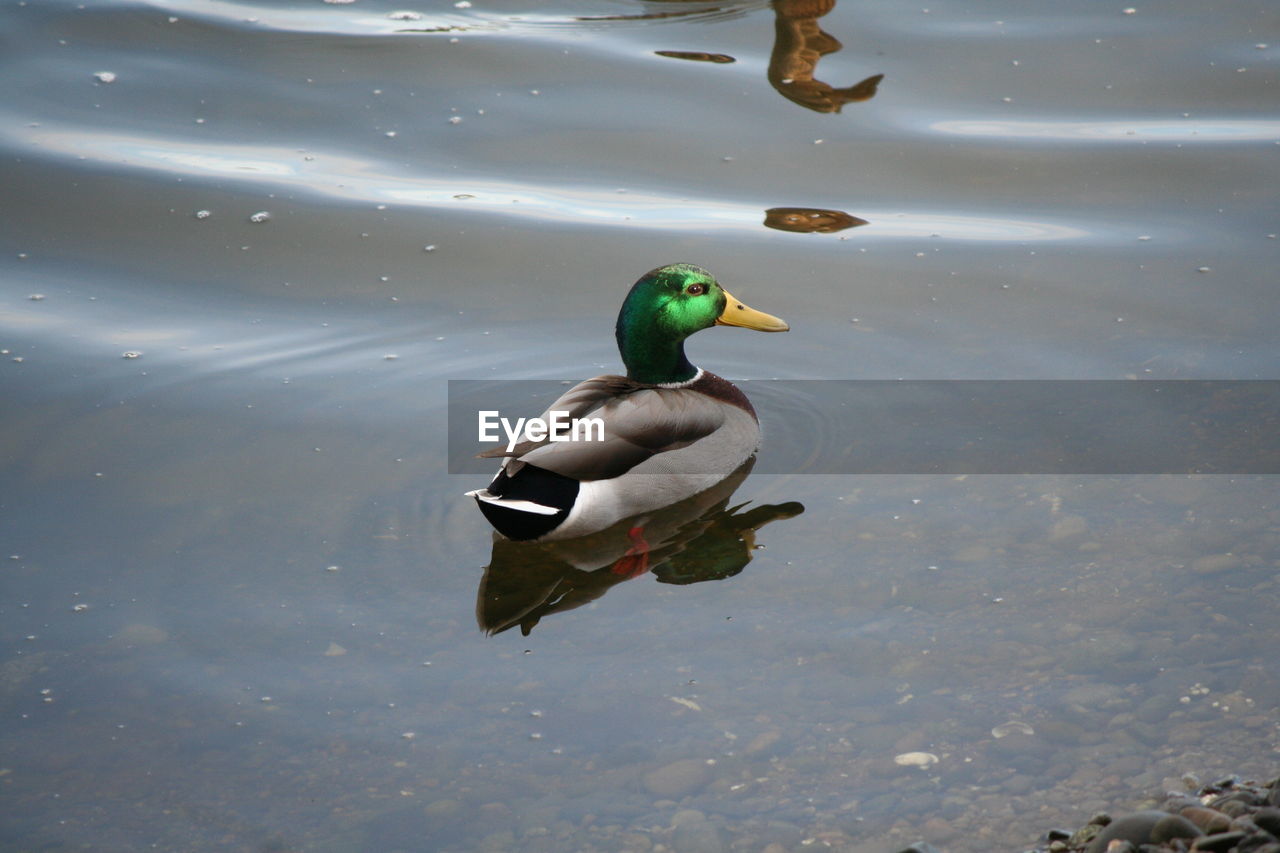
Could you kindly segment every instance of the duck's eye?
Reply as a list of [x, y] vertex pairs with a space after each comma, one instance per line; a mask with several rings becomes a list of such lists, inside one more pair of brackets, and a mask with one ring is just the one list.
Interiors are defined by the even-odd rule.
[[700, 283], [696, 283], [689, 285], [686, 291], [689, 295], [699, 295], [705, 292], [706, 286]]

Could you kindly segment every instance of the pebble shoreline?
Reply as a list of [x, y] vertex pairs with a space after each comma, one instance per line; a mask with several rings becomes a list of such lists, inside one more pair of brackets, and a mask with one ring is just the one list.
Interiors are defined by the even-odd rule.
[[[1134, 812], [1115, 819], [1105, 813], [1096, 814], [1083, 826], [1075, 830], [1050, 829], [1026, 853], [1280, 853], [1280, 776], [1263, 783], [1229, 776], [1202, 786], [1194, 777], [1188, 776], [1189, 792], [1168, 792], [1158, 808]], [[925, 841], [902, 849], [897, 853], [939, 853], [939, 849]]]

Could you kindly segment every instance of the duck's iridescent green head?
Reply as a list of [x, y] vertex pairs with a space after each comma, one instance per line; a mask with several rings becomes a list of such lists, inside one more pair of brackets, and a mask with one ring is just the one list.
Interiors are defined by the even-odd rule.
[[787, 331], [788, 325], [778, 318], [750, 308], [730, 295], [708, 271], [692, 264], [673, 264], [650, 271], [635, 283], [620, 310], [616, 328], [618, 346], [629, 377], [636, 381], [655, 384], [684, 382], [694, 377], [696, 369], [685, 356], [683, 342], [691, 334], [714, 325], [732, 325], [764, 331]]

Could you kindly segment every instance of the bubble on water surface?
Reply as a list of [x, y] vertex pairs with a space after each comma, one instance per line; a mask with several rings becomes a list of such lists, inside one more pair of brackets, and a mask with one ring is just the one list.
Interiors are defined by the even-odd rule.
[[202, 209], [195, 212], [194, 216], [197, 220], [201, 220], [209, 218], [212, 214], [211, 210]]
[[104, 84], [109, 84], [115, 82], [117, 78], [116, 73], [109, 71], [98, 71], [93, 73], [93, 76], [97, 82]]
[[125, 359], [135, 359], [139, 358], [144, 354], [140, 351], [130, 350], [122, 353], [121, 357]]
[[256, 224], [266, 223], [271, 217], [270, 211], [259, 211], [249, 216], [249, 222]]

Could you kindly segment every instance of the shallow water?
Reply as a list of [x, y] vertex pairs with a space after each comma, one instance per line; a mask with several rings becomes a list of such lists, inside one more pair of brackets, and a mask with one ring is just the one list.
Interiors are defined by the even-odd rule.
[[[813, 476], [767, 462], [855, 437], [861, 425], [797, 412], [789, 397], [761, 393], [764, 455], [699, 544], [653, 573], [586, 577], [580, 553], [513, 575], [465, 492], [485, 478], [448, 474], [447, 379], [572, 379], [618, 368], [610, 327], [625, 289], [646, 269], [677, 259], [706, 265], [745, 301], [792, 323], [785, 337], [718, 328], [689, 342], [694, 361], [738, 379], [1276, 379], [1280, 21], [1268, 3], [1114, 8], [1082, 3], [840, 4], [815, 21], [798, 4], [659, 2], [402, 4], [188, 0], [86, 4], [45, 0], [1, 5], [0, 371], [3, 375], [0, 494], [0, 838], [9, 849], [604, 850], [887, 850], [922, 837], [952, 850], [1021, 849], [1045, 829], [1136, 804], [1191, 773], [1274, 775], [1280, 755], [1276, 606], [1280, 519], [1275, 476]], [[525, 619], [476, 610], [482, 581]], [[726, 552], [754, 507], [755, 550]], [[808, 83], [803, 42], [827, 51]]]

